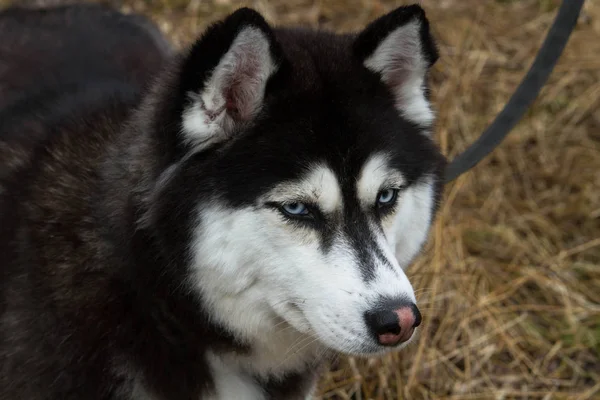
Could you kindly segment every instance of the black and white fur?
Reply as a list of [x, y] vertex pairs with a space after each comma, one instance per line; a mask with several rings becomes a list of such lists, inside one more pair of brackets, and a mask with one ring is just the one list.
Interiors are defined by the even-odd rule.
[[[0, 13], [0, 37], [11, 27], [15, 39], [0, 46], [0, 93], [10, 93], [0, 105], [0, 399], [104, 399], [109, 400], [232, 399], [309, 399], [323, 362], [334, 353], [373, 356], [403, 347], [381, 347], [364, 319], [372, 309], [416, 302], [414, 291], [403, 270], [420, 251], [435, 215], [442, 188], [444, 160], [431, 138], [434, 115], [428, 100], [427, 73], [438, 57], [425, 14], [419, 6], [400, 7], [355, 34], [342, 35], [301, 29], [273, 28], [256, 12], [244, 7], [212, 26], [186, 51], [175, 57], [152, 28], [99, 6], [71, 6], [49, 10], [13, 10]], [[49, 68], [28, 71], [18, 65], [26, 53]], [[43, 41], [64, 43], [52, 52], [41, 52]], [[44, 36], [35, 34], [46, 22], [50, 27]], [[83, 24], [74, 23], [73, 13], [87, 18]]]

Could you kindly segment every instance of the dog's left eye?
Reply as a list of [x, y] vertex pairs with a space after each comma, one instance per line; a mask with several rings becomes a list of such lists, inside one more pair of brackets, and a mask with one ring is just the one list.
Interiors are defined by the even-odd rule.
[[377, 205], [381, 207], [383, 206], [387, 206], [391, 205], [396, 201], [398, 194], [399, 190], [397, 189], [386, 189], [379, 192], [377, 200]]
[[306, 205], [302, 203], [298, 202], [296, 203], [290, 203], [282, 205], [281, 208], [284, 212], [285, 213], [291, 216], [306, 216], [310, 213]]

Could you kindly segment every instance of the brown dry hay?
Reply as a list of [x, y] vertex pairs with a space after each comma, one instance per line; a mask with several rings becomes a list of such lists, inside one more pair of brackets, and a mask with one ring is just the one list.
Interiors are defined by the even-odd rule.
[[[376, 360], [339, 359], [321, 381], [322, 399], [383, 399], [416, 398], [457, 399], [553, 398], [600, 399], [600, 172], [600, 0], [588, 0], [576, 31], [549, 82], [534, 107], [500, 147], [480, 165], [447, 188], [444, 205], [425, 253], [409, 271], [425, 318], [418, 342], [399, 354]], [[441, 58], [433, 73], [433, 94], [438, 115], [437, 138], [444, 152], [451, 156], [462, 150], [479, 135], [508, 99], [529, 66], [555, 14], [559, 0], [422, 0], [441, 46]], [[243, 2], [263, 12], [270, 21], [280, 24], [305, 24], [343, 31], [354, 30], [402, 2], [367, 0], [284, 0], [271, 2], [258, 0]], [[151, 15], [178, 44], [188, 43], [204, 26], [242, 4], [229, 0], [134, 0], [112, 2]]]

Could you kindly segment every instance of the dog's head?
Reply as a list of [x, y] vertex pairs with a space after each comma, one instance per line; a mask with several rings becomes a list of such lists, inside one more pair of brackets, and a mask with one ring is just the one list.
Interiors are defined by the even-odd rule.
[[438, 57], [423, 10], [417, 6], [402, 7], [378, 19], [357, 34], [336, 35], [332, 33], [273, 28], [254, 10], [241, 9], [209, 28], [175, 67], [153, 101], [150, 127], [164, 164], [152, 192], [152, 226], [167, 252], [183, 255], [188, 269], [187, 283], [197, 290], [215, 321], [245, 338], [271, 331], [282, 321], [299, 332], [312, 335], [327, 348], [348, 354], [377, 354], [408, 342], [420, 321], [414, 291], [403, 270], [420, 251], [434, 217], [441, 188], [444, 160], [430, 137], [434, 116], [427, 97], [427, 73]]

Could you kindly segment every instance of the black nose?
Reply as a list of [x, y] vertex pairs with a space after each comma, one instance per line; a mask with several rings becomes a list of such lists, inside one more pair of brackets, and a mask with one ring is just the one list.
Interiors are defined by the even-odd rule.
[[368, 326], [374, 334], [379, 344], [387, 346], [394, 346], [407, 341], [411, 338], [415, 328], [419, 326], [422, 318], [417, 306], [413, 303], [404, 304], [390, 309], [377, 309], [365, 314], [365, 319]]

